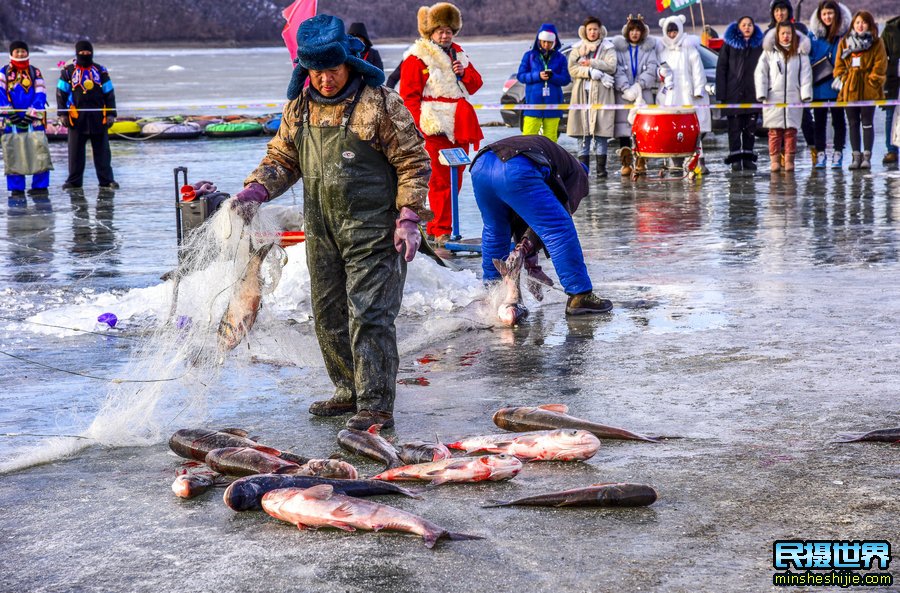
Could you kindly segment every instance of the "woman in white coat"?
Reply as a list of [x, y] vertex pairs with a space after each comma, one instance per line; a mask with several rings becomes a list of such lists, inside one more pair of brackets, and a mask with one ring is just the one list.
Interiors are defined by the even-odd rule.
[[[607, 38], [607, 31], [598, 18], [590, 16], [578, 30], [580, 41], [574, 45], [568, 57], [568, 69], [573, 81], [571, 103], [578, 104], [615, 104], [615, 96], [613, 88], [616, 69], [616, 54], [613, 45]], [[589, 166], [592, 140], [596, 151], [596, 176], [603, 179], [608, 175], [606, 170], [608, 147], [608, 141], [614, 134], [615, 111], [595, 109], [572, 109], [567, 124], [567, 135], [580, 139], [579, 161]]]
[[[697, 36], [684, 34], [683, 26], [686, 19], [684, 15], [673, 15], [659, 21], [663, 34], [658, 46], [659, 74], [662, 81], [657, 98], [657, 104], [665, 106], [677, 107], [695, 105], [701, 133], [711, 132], [711, 116], [709, 108], [709, 98], [706, 88], [706, 77], [699, 51], [700, 40]], [[703, 173], [709, 172], [705, 166], [705, 160], [701, 155], [700, 168]]]
[[[764, 103], [794, 103], [811, 101], [813, 96], [812, 71], [809, 58], [811, 43], [806, 35], [798, 35], [792, 23], [785, 22], [779, 24], [765, 35], [763, 43], [763, 52], [755, 71], [755, 83], [757, 98]], [[802, 121], [803, 108], [789, 108], [767, 107], [763, 109], [763, 127], [769, 128], [769, 152], [771, 161], [770, 170], [775, 173], [781, 169], [781, 154], [784, 154], [784, 171], [793, 171], [796, 151], [797, 131]]]

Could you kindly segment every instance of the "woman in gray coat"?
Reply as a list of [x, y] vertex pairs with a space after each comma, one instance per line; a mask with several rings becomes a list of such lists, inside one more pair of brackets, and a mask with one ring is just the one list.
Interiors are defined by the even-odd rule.
[[[573, 46], [568, 58], [568, 69], [573, 81], [571, 104], [615, 104], [615, 97], [613, 87], [616, 68], [616, 55], [612, 44], [607, 38], [607, 31], [598, 18], [588, 17], [578, 31], [580, 41]], [[613, 137], [615, 114], [614, 110], [586, 109], [573, 110], [569, 112], [566, 134], [580, 139], [581, 144], [578, 159], [589, 166], [592, 140], [596, 151], [596, 176], [602, 178], [607, 176], [606, 165], [609, 138]]]
[[[615, 77], [615, 97], [618, 104], [634, 104], [640, 97], [646, 104], [654, 104], [653, 92], [657, 82], [656, 74], [659, 66], [656, 48], [656, 40], [649, 36], [649, 27], [644, 23], [642, 15], [629, 15], [627, 21], [622, 30], [622, 35], [612, 38], [617, 57], [617, 67]], [[620, 144], [619, 156], [622, 164], [621, 173], [622, 177], [631, 176], [632, 170], [631, 131], [632, 127], [628, 120], [628, 110], [622, 109], [616, 111], [614, 133]], [[638, 173], [644, 173], [646, 169], [646, 161], [640, 157], [634, 165]]]

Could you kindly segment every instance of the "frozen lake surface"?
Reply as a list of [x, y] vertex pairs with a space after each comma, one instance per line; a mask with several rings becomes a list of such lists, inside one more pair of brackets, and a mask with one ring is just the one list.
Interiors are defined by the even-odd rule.
[[[310, 325], [303, 247], [290, 247], [279, 288], [265, 299], [254, 333], [209, 377], [192, 374], [147, 388], [156, 405], [101, 442], [33, 435], [83, 435], [107, 399], [130, 389], [110, 382], [135, 368], [130, 358], [168, 306], [172, 288], [158, 278], [176, 265], [172, 168], [187, 165], [192, 180], [208, 178], [232, 193], [263, 155], [266, 138], [177, 142], [115, 142], [112, 161], [122, 190], [100, 195], [89, 172], [84, 194], [63, 193], [65, 146], [53, 144], [52, 210], [0, 215], [0, 434], [0, 454], [3, 468], [42, 463], [0, 475], [0, 571], [3, 591], [492, 591], [757, 591], [771, 588], [774, 539], [885, 539], [900, 546], [898, 446], [878, 443], [830, 444], [836, 433], [899, 426], [900, 172], [876, 166], [872, 172], [813, 171], [804, 157], [795, 175], [730, 175], [722, 163], [724, 138], [709, 143], [711, 174], [695, 182], [622, 181], [617, 174], [593, 186], [575, 218], [595, 289], [616, 304], [611, 317], [566, 319], [565, 295], [551, 290], [541, 304], [529, 299], [530, 317], [516, 329], [492, 327], [476, 258], [454, 258], [461, 272], [444, 271], [420, 256], [412, 263], [398, 329], [401, 353], [395, 435], [401, 440], [439, 436], [444, 440], [497, 432], [490, 415], [504, 405], [568, 404], [573, 415], [645, 433], [683, 436], [660, 444], [607, 441], [589, 462], [530, 464], [512, 482], [438, 487], [419, 500], [380, 499], [458, 531], [483, 535], [484, 541], [443, 543], [429, 552], [416, 537], [385, 533], [301, 532], [260, 512], [235, 514], [221, 503], [221, 489], [190, 501], [178, 500], [169, 489], [178, 460], [169, 453], [164, 438], [184, 426], [241, 427], [274, 446], [315, 457], [336, 452], [341, 421], [309, 417], [307, 405], [332, 393]], [[660, 494], [656, 505], [638, 509], [481, 509], [483, 502], [618, 480], [652, 484]], [[129, 88], [126, 65], [140, 63], [192, 77], [226, 60], [214, 50], [113, 54], [96, 58], [112, 67], [121, 102], [181, 100], [171, 89]], [[467, 180], [461, 199], [463, 235], [480, 235], [481, 221]], [[248, 84], [247, 101], [281, 97], [287, 72], [279, 83]], [[519, 60], [520, 43], [481, 48], [498, 63]], [[485, 101], [495, 101], [510, 65], [494, 67]], [[98, 314], [114, 311], [121, 319], [117, 332], [96, 328]], [[202, 410], [182, 405], [184, 392], [204, 394]], [[379, 470], [373, 462], [350, 457], [366, 476]], [[485, 128], [489, 141], [514, 132], [505, 128]], [[286, 57], [266, 49], [258, 53], [261, 63]], [[300, 188], [278, 202], [301, 204]], [[197, 91], [190, 100], [223, 100]], [[172, 378], [167, 368], [144, 380]]]

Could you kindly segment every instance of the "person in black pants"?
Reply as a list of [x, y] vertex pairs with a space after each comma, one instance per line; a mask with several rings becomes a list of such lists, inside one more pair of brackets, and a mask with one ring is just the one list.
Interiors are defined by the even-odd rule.
[[120, 186], [115, 182], [111, 165], [111, 154], [107, 129], [115, 122], [116, 112], [114, 88], [106, 68], [93, 62], [93, 47], [89, 41], [83, 40], [76, 43], [76, 59], [61, 70], [57, 88], [57, 108], [61, 123], [68, 128], [68, 157], [69, 175], [62, 189], [82, 188], [86, 154], [85, 150], [87, 142], [91, 143], [95, 168], [100, 187], [114, 189]]
[[[719, 103], [752, 103], [756, 99], [755, 92], [754, 73], [762, 53], [763, 33], [750, 16], [743, 16], [728, 26], [725, 33], [723, 46], [719, 53], [716, 77], [716, 98]], [[729, 152], [724, 162], [731, 165], [732, 171], [756, 170], [756, 156], [754, 152], [755, 132], [758, 124], [759, 110], [743, 109], [727, 110]]]

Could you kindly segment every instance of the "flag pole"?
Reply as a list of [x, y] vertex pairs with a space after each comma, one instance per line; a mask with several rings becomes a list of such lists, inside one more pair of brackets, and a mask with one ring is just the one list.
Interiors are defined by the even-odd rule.
[[695, 16], [694, 18], [693, 8], [693, 5], [690, 5], [689, 7], [691, 18], [691, 23], [692, 28], [696, 34]]
[[698, 0], [698, 3], [700, 8], [703, 31], [706, 31], [706, 27], [705, 18], [702, 2], [702, 0]]

